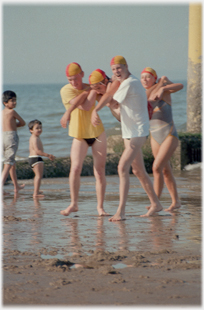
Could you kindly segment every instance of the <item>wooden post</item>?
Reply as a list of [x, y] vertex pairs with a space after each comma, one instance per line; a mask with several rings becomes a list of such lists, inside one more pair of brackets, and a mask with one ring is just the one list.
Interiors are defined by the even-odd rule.
[[187, 96], [187, 132], [196, 133], [200, 133], [202, 124], [202, 101], [201, 97], [202, 91], [201, 92], [202, 86], [202, 7], [201, 3], [190, 3], [189, 6], [189, 29], [188, 52], [188, 73]]

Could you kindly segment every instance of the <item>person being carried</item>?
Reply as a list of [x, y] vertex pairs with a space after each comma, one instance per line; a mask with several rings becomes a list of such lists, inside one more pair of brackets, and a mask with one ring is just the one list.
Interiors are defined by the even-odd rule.
[[43, 147], [42, 140], [41, 142], [40, 136], [42, 132], [42, 122], [36, 119], [29, 122], [28, 127], [30, 131], [31, 135], [29, 142], [29, 156], [28, 161], [31, 168], [32, 168], [35, 175], [34, 180], [34, 187], [33, 198], [43, 198], [44, 196], [40, 190], [41, 181], [43, 177], [44, 164], [43, 160], [41, 156], [43, 156], [47, 157], [51, 160], [55, 160], [55, 156], [44, 152]]
[[114, 89], [105, 93], [93, 111], [91, 119], [93, 125], [97, 127], [99, 123], [99, 120], [97, 112], [104, 106], [113, 99], [117, 101], [120, 105], [121, 124], [122, 132], [122, 137], [124, 140], [125, 149], [120, 159], [118, 167], [118, 172], [120, 180], [120, 199], [118, 208], [116, 214], [108, 220], [112, 221], [120, 221], [125, 219], [125, 210], [129, 187], [129, 172], [131, 164], [134, 175], [137, 170], [137, 176], [139, 179], [150, 200], [151, 204], [150, 208], [146, 214], [141, 216], [150, 216], [162, 210], [162, 207], [154, 191], [152, 183], [145, 169], [141, 147], [144, 143], [149, 133], [149, 120], [146, 95], [139, 79], [132, 75], [129, 71], [127, 63], [123, 56], [118, 55], [112, 58], [110, 65], [113, 73], [118, 81], [121, 83], [116, 93]]
[[[99, 101], [104, 93], [112, 88], [112, 89], [115, 88], [115, 91], [118, 88], [120, 83], [116, 80], [113, 80], [108, 77], [103, 70], [99, 69], [96, 69], [90, 74], [89, 79], [90, 89], [94, 89], [96, 91], [97, 95], [96, 100]], [[114, 100], [113, 101], [113, 98], [111, 102], [106, 104], [107, 107], [109, 107], [112, 114], [119, 122], [120, 120], [120, 107], [118, 103]], [[71, 112], [79, 106], [80, 106], [80, 101], [76, 101], [73, 105], [72, 103], [66, 112], [67, 120], [68, 121], [70, 121], [71, 117]]]
[[[59, 211], [62, 215], [67, 216], [72, 212], [78, 212], [78, 199], [80, 184], [80, 176], [82, 169], [83, 163], [89, 147], [92, 147], [93, 161], [93, 168], [96, 181], [97, 209], [99, 216], [109, 215], [105, 211], [103, 206], [105, 194], [106, 182], [105, 174], [106, 152], [106, 136], [102, 122], [96, 129], [91, 123], [91, 113], [94, 108], [97, 95], [96, 91], [91, 89], [89, 85], [84, 83], [83, 82], [84, 73], [78, 63], [72, 61], [66, 68], [66, 74], [69, 84], [66, 84], [60, 91], [62, 102], [66, 110], [60, 121], [62, 127], [66, 129], [69, 120], [69, 136], [73, 137], [70, 155], [71, 161], [71, 167], [69, 177], [71, 203], [65, 210]], [[69, 108], [73, 106], [70, 119], [70, 112]]]
[[183, 88], [183, 84], [179, 83], [172, 83], [166, 76], [162, 76], [157, 83], [157, 75], [155, 70], [147, 66], [141, 73], [141, 83], [146, 90], [147, 98], [153, 108], [153, 114], [150, 123], [151, 142], [151, 146], [154, 158], [154, 161], [152, 169], [154, 178], [154, 189], [159, 199], [160, 198], [164, 184], [164, 181], [170, 194], [172, 202], [169, 208], [165, 209], [165, 211], [171, 211], [180, 208], [181, 206], [177, 190], [176, 182], [174, 177], [170, 163], [170, 159], [178, 146], [178, 135], [173, 120], [171, 102], [171, 93], [177, 92]]
[[[17, 97], [15, 92], [8, 90], [3, 92], [2, 99], [4, 106], [2, 113], [3, 146], [4, 166], [2, 173], [2, 189], [9, 174], [14, 185], [14, 192], [15, 194], [20, 190], [24, 188], [25, 184], [21, 185], [18, 184], [16, 170], [15, 157], [18, 147], [19, 142], [19, 138], [17, 132], [17, 128], [25, 126], [25, 122], [19, 114], [14, 110], [16, 106], [17, 102]], [[7, 194], [6, 191], [2, 193]]]

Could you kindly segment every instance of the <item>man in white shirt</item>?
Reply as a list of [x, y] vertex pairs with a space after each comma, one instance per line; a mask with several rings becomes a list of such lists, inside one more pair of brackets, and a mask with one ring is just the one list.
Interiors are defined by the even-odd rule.
[[122, 137], [124, 140], [125, 149], [120, 159], [118, 167], [118, 172], [120, 179], [120, 202], [116, 214], [108, 220], [110, 221], [118, 221], [125, 220], [125, 209], [129, 188], [129, 174], [130, 166], [132, 166], [132, 171], [139, 179], [141, 184], [148, 196], [151, 204], [146, 214], [140, 216], [151, 216], [163, 209], [153, 188], [152, 183], [145, 169], [142, 151], [141, 149], [149, 133], [149, 121], [147, 105], [147, 99], [145, 91], [139, 79], [138, 79], [129, 72], [127, 63], [123, 56], [116, 56], [112, 58], [110, 65], [114, 76], [120, 83], [119, 89], [110, 88], [112, 89], [104, 94], [95, 108], [92, 113], [91, 121], [94, 126], [98, 125], [100, 121], [97, 112], [109, 102], [112, 100], [116, 100], [120, 105], [121, 121]]

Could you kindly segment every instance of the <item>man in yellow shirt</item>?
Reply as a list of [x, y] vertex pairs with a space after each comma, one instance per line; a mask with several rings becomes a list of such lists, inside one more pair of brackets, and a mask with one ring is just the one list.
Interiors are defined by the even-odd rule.
[[[69, 136], [73, 137], [73, 139], [70, 156], [71, 158], [71, 166], [69, 178], [71, 201], [70, 205], [64, 210], [60, 212], [63, 215], [67, 216], [72, 212], [78, 212], [78, 196], [80, 185], [80, 176], [84, 160], [88, 150], [88, 146], [92, 146], [92, 150], [94, 165], [94, 175], [96, 179], [97, 210], [100, 216], [105, 215], [109, 215], [104, 211], [103, 204], [105, 195], [106, 181], [105, 174], [106, 152], [106, 136], [102, 122], [101, 122], [99, 126], [95, 127], [91, 124], [91, 115], [95, 105], [97, 95], [96, 91], [91, 89], [88, 84], [83, 83], [84, 72], [82, 71], [81, 67], [78, 63], [72, 62], [66, 68], [66, 74], [69, 84], [66, 84], [60, 91], [63, 105], [64, 104], [66, 111], [60, 121], [62, 127], [66, 128], [68, 120], [69, 122]], [[72, 111], [70, 121], [69, 121], [68, 110], [71, 105], [77, 105], [78, 107]]]

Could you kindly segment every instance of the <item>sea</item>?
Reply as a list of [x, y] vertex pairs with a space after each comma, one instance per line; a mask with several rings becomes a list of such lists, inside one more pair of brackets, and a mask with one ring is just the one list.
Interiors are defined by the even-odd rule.
[[[68, 157], [70, 153], [72, 141], [73, 138], [68, 136], [68, 128], [65, 129], [61, 127], [60, 120], [64, 113], [65, 109], [62, 103], [60, 95], [60, 89], [64, 86], [63, 82], [62, 84], [6, 84], [2, 85], [2, 91], [11, 90], [17, 94], [17, 105], [15, 109], [20, 116], [25, 120], [26, 126], [18, 129], [19, 141], [19, 145], [16, 157], [16, 160], [24, 160], [28, 158], [29, 154], [29, 144], [30, 132], [27, 125], [31, 120], [36, 119], [41, 120], [43, 130], [41, 137], [45, 152], [55, 155], [57, 157]], [[174, 122], [178, 131], [186, 131], [187, 111], [187, 104], [186, 100], [187, 86], [187, 80], [183, 81], [176, 81], [183, 84], [184, 88], [180, 91], [172, 94], [172, 106]], [[105, 107], [98, 113], [103, 123], [107, 136], [114, 130], [120, 132], [120, 124], [112, 115], [108, 107]], [[87, 155], [91, 154], [91, 148], [89, 148]]]

